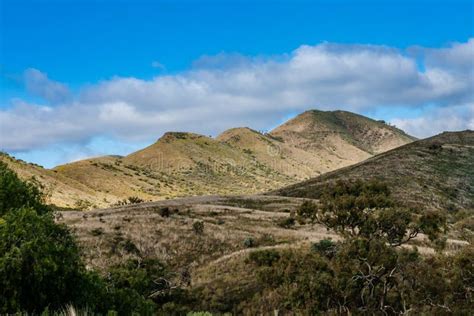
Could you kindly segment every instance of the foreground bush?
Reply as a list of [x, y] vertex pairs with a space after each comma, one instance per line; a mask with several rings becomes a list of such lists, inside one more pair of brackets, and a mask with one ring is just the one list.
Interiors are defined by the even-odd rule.
[[[72, 234], [66, 226], [55, 223], [52, 210], [44, 204], [41, 193], [34, 185], [21, 181], [14, 172], [10, 171], [5, 164], [0, 161], [0, 314], [28, 313], [33, 314], [48, 313], [53, 314], [70, 306], [99, 315], [104, 315], [110, 312], [120, 315], [155, 315], [160, 312], [161, 306], [172, 300], [180, 301], [185, 299], [183, 293], [165, 278], [166, 269], [159, 261], [145, 258], [130, 261], [110, 269], [104, 278], [95, 272], [86, 270], [80, 256], [80, 251]], [[174, 309], [186, 310], [176, 303]]]

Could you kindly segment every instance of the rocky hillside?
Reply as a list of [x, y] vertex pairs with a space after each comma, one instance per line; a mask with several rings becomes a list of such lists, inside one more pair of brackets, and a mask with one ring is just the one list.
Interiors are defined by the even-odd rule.
[[474, 131], [463, 131], [461, 132], [446, 132], [430, 138], [414, 142], [378, 155], [360, 163], [328, 173], [310, 180], [286, 187], [271, 193], [285, 196], [318, 198], [327, 184], [339, 180], [371, 179], [376, 178], [388, 183], [392, 192], [400, 201], [409, 206], [428, 209], [445, 210], [451, 213], [466, 212], [470, 213], [474, 211]]
[[246, 194], [262, 192], [287, 185], [365, 160], [373, 155], [415, 140], [400, 130], [381, 122], [348, 112], [337, 111], [333, 112], [308, 111], [285, 123], [269, 133], [264, 134], [248, 128], [233, 128], [214, 138], [191, 133], [169, 132], [148, 147], [124, 157], [108, 156], [88, 159], [59, 166], [51, 170], [19, 164], [17, 169], [26, 169], [18, 173], [28, 179], [35, 175], [52, 193], [51, 203], [64, 207], [92, 208], [110, 206], [125, 198], [135, 196], [145, 200], [156, 200], [195, 195], [218, 194]]

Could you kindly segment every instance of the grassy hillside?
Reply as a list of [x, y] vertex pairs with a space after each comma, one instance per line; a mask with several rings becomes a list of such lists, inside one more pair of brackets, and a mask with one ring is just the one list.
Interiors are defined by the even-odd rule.
[[56, 170], [52, 170], [46, 169], [41, 166], [16, 159], [4, 153], [0, 153], [0, 160], [6, 163], [10, 169], [14, 170], [22, 179], [33, 182], [40, 186], [45, 194], [46, 199], [46, 203], [68, 208], [81, 208], [90, 206], [90, 201], [94, 201], [94, 205], [98, 207], [110, 205], [110, 201], [116, 201], [117, 197], [108, 193], [95, 190], [84, 183], [60, 173]]
[[365, 179], [378, 178], [389, 184], [391, 190], [397, 199], [407, 205], [427, 209], [445, 210], [452, 212], [474, 210], [474, 131], [464, 131], [462, 132], [446, 132], [430, 138], [414, 142], [381, 154], [355, 165], [331, 172], [307, 181], [283, 188], [274, 192], [280, 195], [318, 198], [327, 184], [341, 179]]
[[[194, 299], [191, 304], [194, 310], [208, 310], [219, 315], [229, 311], [236, 315], [273, 315], [275, 310], [281, 309], [283, 315], [314, 314], [306, 312], [292, 313], [284, 310], [303, 308], [294, 302], [318, 302], [312, 292], [306, 296], [308, 282], [314, 286], [329, 279], [316, 279], [318, 272], [325, 269], [321, 260], [309, 261], [316, 254], [315, 245], [321, 241], [340, 242], [343, 238], [321, 225], [295, 221], [295, 213], [307, 199], [288, 197], [255, 195], [251, 196], [215, 196], [187, 198], [139, 204], [87, 212], [63, 212], [60, 221], [73, 228], [84, 251], [83, 256], [88, 266], [105, 273], [110, 267], [132, 258], [156, 258], [177, 273], [168, 276], [171, 284], [182, 286]], [[407, 250], [416, 245], [418, 254], [429, 257], [436, 253], [424, 235], [420, 235], [403, 248]], [[265, 278], [273, 264], [256, 266], [252, 260], [260, 258], [264, 262], [287, 257], [295, 260], [275, 267], [275, 278]], [[466, 241], [448, 239], [444, 254], [454, 254], [468, 245]], [[275, 295], [275, 287], [279, 286], [286, 274], [290, 274], [290, 282], [280, 295]], [[360, 291], [353, 295], [359, 297]], [[293, 299], [293, 305], [288, 305]]]
[[122, 198], [136, 196], [146, 200], [152, 200], [188, 196], [212, 194], [228, 194], [234, 192], [260, 192], [270, 187], [277, 187], [289, 183], [291, 179], [262, 164], [251, 155], [208, 137], [190, 133], [179, 133], [175, 132], [166, 134], [151, 146], [125, 157], [103, 157], [85, 160], [57, 167], [53, 169], [60, 174], [76, 180], [95, 190], [109, 193]]
[[191, 133], [168, 132], [150, 146], [124, 157], [108, 156], [87, 159], [59, 166], [51, 170], [36, 168], [12, 161], [19, 173], [23, 178], [30, 178], [34, 175], [48, 187], [52, 197], [51, 203], [64, 207], [78, 207], [83, 209], [109, 206], [129, 197], [137, 197], [144, 200], [159, 200], [179, 197], [212, 194], [246, 194], [263, 192], [300, 181], [365, 160], [375, 153], [407, 143], [414, 139], [393, 127], [352, 113], [339, 111], [333, 112], [308, 111], [287, 122], [270, 133], [263, 134], [249, 128], [236, 128], [225, 131], [216, 138]]
[[[362, 157], [383, 152], [410, 142], [416, 140], [402, 131], [381, 121], [376, 121], [360, 115], [344, 111], [322, 111], [312, 110], [303, 113], [273, 130], [270, 134], [275, 137], [279, 138], [296, 146], [308, 150], [324, 150], [333, 151], [335, 155], [343, 159], [352, 161]], [[346, 149], [343, 151], [337, 151], [341, 147]]]

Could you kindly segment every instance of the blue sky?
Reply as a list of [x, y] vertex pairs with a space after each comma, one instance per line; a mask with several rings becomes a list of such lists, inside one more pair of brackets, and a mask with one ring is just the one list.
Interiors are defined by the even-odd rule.
[[[390, 121], [421, 138], [448, 129], [471, 128], [474, 120], [472, 81], [474, 53], [474, 1], [206, 1], [147, 1], [1, 0], [0, 38], [0, 147], [18, 157], [50, 167], [58, 164], [92, 155], [128, 153], [154, 141], [166, 130], [186, 130], [215, 135], [232, 126], [246, 125], [259, 129], [268, 129], [283, 119], [310, 108], [345, 109]], [[21, 121], [21, 129], [12, 125], [12, 121]]]

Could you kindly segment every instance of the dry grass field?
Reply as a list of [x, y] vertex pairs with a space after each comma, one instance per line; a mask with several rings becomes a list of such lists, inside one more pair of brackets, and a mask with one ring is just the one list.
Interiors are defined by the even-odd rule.
[[[299, 224], [286, 228], [281, 226], [284, 220], [290, 218], [303, 201], [308, 199], [274, 196], [252, 195], [254, 196], [207, 196], [143, 203], [120, 207], [83, 212], [79, 211], [69, 211], [61, 212], [59, 221], [66, 224], [73, 229], [82, 247], [85, 260], [89, 267], [102, 271], [127, 259], [140, 256], [157, 258], [179, 272], [172, 277], [175, 282], [192, 290], [196, 288], [221, 291], [227, 285], [233, 289], [243, 291], [255, 281], [251, 271], [247, 271], [246, 260], [250, 252], [267, 249], [308, 249], [314, 243], [324, 239], [340, 240], [340, 236], [317, 224]], [[421, 234], [406, 247], [416, 246], [420, 253], [427, 255], [434, 254], [434, 249], [427, 247], [424, 241], [425, 237]], [[449, 239], [445, 253], [454, 252], [468, 244], [466, 241]], [[203, 223], [202, 230], [196, 229], [196, 223]]]

